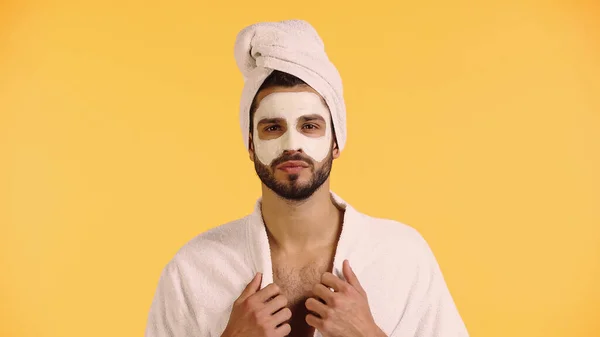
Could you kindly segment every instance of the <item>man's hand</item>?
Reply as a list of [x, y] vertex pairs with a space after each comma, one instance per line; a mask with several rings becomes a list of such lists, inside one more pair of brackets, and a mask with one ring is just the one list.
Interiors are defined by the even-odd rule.
[[286, 307], [288, 302], [286, 297], [280, 294], [280, 290], [278, 286], [273, 283], [259, 291], [262, 277], [257, 273], [234, 303], [232, 311], [227, 325], [221, 337], [279, 337], [288, 335], [291, 331], [290, 325], [286, 323], [291, 317], [291, 310]]
[[[323, 274], [321, 282], [313, 287], [313, 293], [317, 298], [309, 298], [305, 303], [307, 309], [317, 315], [310, 314], [306, 315], [306, 322], [311, 326], [319, 330], [324, 337], [362, 337], [385, 336], [384, 332], [375, 324], [368, 302], [367, 295], [346, 259], [343, 264], [343, 271], [346, 282], [328, 272]], [[333, 293], [330, 288], [334, 289]]]

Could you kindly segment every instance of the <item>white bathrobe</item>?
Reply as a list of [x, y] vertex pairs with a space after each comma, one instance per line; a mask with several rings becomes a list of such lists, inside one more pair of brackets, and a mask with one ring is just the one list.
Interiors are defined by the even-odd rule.
[[[396, 221], [376, 218], [360, 213], [331, 191], [332, 198], [345, 209], [342, 231], [334, 259], [333, 273], [343, 279], [342, 264], [344, 259], [348, 259], [361, 284], [367, 293], [370, 308], [376, 323], [390, 337], [467, 337], [468, 333], [455, 305], [432, 251], [421, 235], [413, 228]], [[233, 303], [257, 272], [263, 272], [262, 288], [273, 282], [273, 278], [269, 244], [260, 209], [261, 199], [257, 200], [253, 214], [227, 223], [202, 233], [183, 246], [163, 270], [151, 307], [145, 333], [145, 337], [219, 337], [226, 327]], [[314, 337], [322, 337], [320, 332], [316, 331]]]

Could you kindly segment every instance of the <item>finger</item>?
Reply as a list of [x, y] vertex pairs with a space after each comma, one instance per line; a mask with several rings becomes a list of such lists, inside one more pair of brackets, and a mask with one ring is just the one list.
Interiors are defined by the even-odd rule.
[[286, 323], [275, 329], [277, 337], [278, 336], [286, 336], [291, 333], [291, 328], [290, 324]]
[[331, 304], [334, 294], [331, 290], [324, 285], [319, 283], [320, 284], [316, 284], [313, 288], [313, 294], [317, 297], [321, 298], [325, 303], [326, 304]]
[[258, 291], [259, 289], [262, 278], [262, 274], [260, 273], [256, 273], [252, 280], [248, 283], [238, 298], [240, 302], [242, 302], [248, 298], [250, 296]]
[[340, 292], [344, 290], [346, 286], [346, 282], [342, 280], [333, 274], [329, 272], [327, 272], [322, 275], [321, 282], [324, 285], [332, 289], [337, 292]]
[[307, 314], [305, 318], [306, 323], [310, 326], [313, 327], [318, 330], [321, 331], [323, 330], [323, 319], [321, 318], [316, 317], [316, 316], [311, 314]]
[[292, 313], [290, 309], [288, 308], [283, 308], [274, 314], [271, 319], [272, 325], [274, 327], [276, 327], [283, 323], [287, 321], [292, 317]]
[[366, 297], [366, 292], [363, 288], [358, 279], [358, 278], [351, 267], [349, 262], [348, 260], [344, 260], [343, 267], [343, 272], [344, 276], [350, 285], [351, 285], [359, 292], [364, 296]]
[[288, 301], [286, 297], [282, 295], [279, 295], [266, 303], [265, 307], [261, 311], [262, 314], [269, 315], [269, 316], [273, 314], [283, 308], [287, 306]]
[[305, 307], [309, 310], [317, 314], [322, 318], [327, 318], [327, 311], [328, 307], [323, 303], [316, 299], [311, 297], [312, 298], [308, 298], [305, 302]]
[[266, 302], [280, 293], [280, 289], [275, 283], [271, 283], [253, 295], [260, 303], [264, 303]]

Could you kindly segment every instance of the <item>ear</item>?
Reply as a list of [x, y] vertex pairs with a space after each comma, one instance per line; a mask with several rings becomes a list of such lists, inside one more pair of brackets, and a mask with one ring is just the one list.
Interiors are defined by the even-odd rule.
[[334, 140], [332, 153], [333, 159], [335, 159], [339, 158], [340, 154], [340, 152], [338, 146], [337, 141], [335, 141]]
[[255, 156], [253, 143], [252, 139], [252, 134], [249, 134], [249, 148], [248, 146], [249, 157], [252, 162], [254, 162], [254, 156]]

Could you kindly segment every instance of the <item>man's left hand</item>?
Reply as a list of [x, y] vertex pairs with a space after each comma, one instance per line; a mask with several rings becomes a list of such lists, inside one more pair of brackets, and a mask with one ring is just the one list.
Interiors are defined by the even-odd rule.
[[305, 303], [306, 308], [317, 315], [310, 314], [306, 315], [306, 322], [311, 326], [319, 330], [324, 337], [373, 337], [385, 336], [384, 332], [375, 324], [368, 302], [367, 295], [350, 266], [347, 259], [343, 264], [343, 273], [347, 282], [328, 272], [324, 273], [320, 283], [315, 285], [312, 290], [315, 298], [311, 297]]

